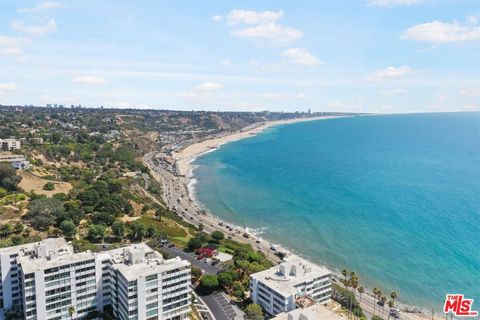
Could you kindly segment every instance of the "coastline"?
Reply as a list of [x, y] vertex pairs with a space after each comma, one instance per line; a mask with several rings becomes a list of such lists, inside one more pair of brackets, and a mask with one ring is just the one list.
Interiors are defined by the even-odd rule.
[[[301, 118], [288, 120], [272, 121], [259, 124], [250, 129], [242, 130], [221, 136], [191, 144], [173, 155], [176, 161], [178, 178], [176, 178], [171, 174], [173, 180], [183, 187], [184, 193], [178, 194], [187, 199], [182, 199], [182, 202], [188, 202], [190, 207], [198, 212], [202, 211], [205, 207], [196, 199], [195, 192], [195, 178], [193, 174], [194, 167], [193, 163], [196, 158], [206, 153], [215, 151], [224, 144], [252, 137], [271, 127], [281, 125], [307, 121], [324, 120], [345, 117], [343, 116], [325, 116], [323, 117]], [[230, 225], [236, 230], [249, 233], [250, 239], [244, 239], [240, 236], [237, 241], [248, 243], [260, 250], [266, 252], [268, 257], [268, 252], [271, 244], [259, 234], [252, 232], [247, 229], [237, 226], [214, 215], [215, 214], [206, 210], [201, 214], [195, 213], [197, 218], [202, 225], [206, 226], [206, 230], [218, 230], [226, 233], [223, 226]], [[417, 306], [409, 305], [405, 305], [397, 302], [397, 306], [404, 311], [403, 316], [407, 319], [420, 319], [431, 318], [427, 311]], [[274, 244], [278, 249], [290, 255], [298, 255], [286, 250], [280, 245]], [[369, 288], [366, 288], [365, 295], [373, 299], [373, 294]], [[342, 278], [341, 273], [332, 270], [334, 277], [338, 279]], [[278, 263], [280, 260], [270, 253], [270, 257], [274, 261]], [[299, 255], [303, 259], [308, 259], [308, 257]], [[362, 307], [366, 307], [362, 302]], [[187, 215], [183, 214], [186, 219]], [[438, 318], [437, 314], [434, 318]]]
[[268, 128], [280, 125], [291, 124], [301, 122], [323, 120], [345, 117], [343, 116], [318, 116], [320, 117], [298, 118], [287, 120], [270, 121], [262, 123], [250, 129], [237, 131], [223, 136], [205, 140], [192, 144], [177, 152], [172, 156], [176, 159], [177, 172], [181, 175], [188, 177], [191, 173], [192, 167], [191, 163], [199, 156], [207, 152], [214, 151], [224, 144], [252, 137]]

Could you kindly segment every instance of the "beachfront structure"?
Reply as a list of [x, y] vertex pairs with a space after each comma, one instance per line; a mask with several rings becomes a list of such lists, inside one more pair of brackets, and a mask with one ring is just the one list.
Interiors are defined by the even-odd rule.
[[14, 139], [0, 139], [0, 142], [1, 150], [8, 151], [10, 151], [20, 149], [21, 145], [21, 144], [20, 140]]
[[179, 258], [164, 260], [160, 254], [143, 243], [99, 253], [85, 252], [75, 253], [72, 246], [62, 238], [55, 238], [33, 243], [0, 249], [0, 269], [1, 275], [0, 298], [0, 320], [4, 319], [6, 310], [16, 310], [25, 320], [45, 320], [84, 319], [90, 312], [110, 310], [116, 319], [122, 320], [185, 319], [190, 311], [190, 263]]
[[344, 318], [333, 311], [324, 306], [320, 304], [315, 304], [311, 306], [306, 308], [299, 308], [292, 311], [286, 313], [282, 313], [273, 318], [272, 320], [344, 320]]
[[324, 267], [313, 264], [296, 256], [291, 256], [284, 262], [267, 270], [262, 271], [251, 275], [250, 284], [250, 296], [253, 302], [262, 306], [268, 314], [275, 316], [283, 312], [289, 312], [297, 308], [297, 299], [304, 297], [308, 297], [319, 303], [324, 304], [330, 300], [331, 294], [331, 271]]
[[0, 154], [0, 163], [3, 162], [7, 162], [11, 164], [15, 169], [20, 170], [27, 169], [30, 165], [30, 164], [23, 155], [18, 155], [7, 153], [9, 154]]

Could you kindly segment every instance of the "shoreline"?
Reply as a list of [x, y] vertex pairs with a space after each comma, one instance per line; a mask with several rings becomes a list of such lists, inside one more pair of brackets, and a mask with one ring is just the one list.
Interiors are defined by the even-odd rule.
[[[241, 130], [227, 134], [223, 136], [205, 140], [192, 144], [173, 154], [173, 157], [176, 161], [177, 170], [178, 174], [188, 177], [190, 175], [193, 168], [191, 164], [196, 158], [208, 152], [213, 152], [225, 144], [232, 142], [241, 140], [252, 137], [260, 133], [269, 128], [276, 126], [309, 121], [315, 121], [347, 117], [345, 116], [317, 116], [319, 117], [299, 118], [284, 120], [268, 121], [266, 122], [254, 124]], [[254, 126], [253, 128], [249, 129], [247, 128]]]
[[[248, 227], [241, 227], [220, 218], [210, 211], [196, 198], [195, 191], [196, 180], [193, 174], [195, 167], [192, 163], [201, 155], [218, 150], [222, 145], [255, 136], [267, 129], [275, 126], [295, 123], [309, 121], [323, 120], [347, 117], [345, 116], [322, 116], [324, 117], [298, 118], [289, 120], [271, 121], [258, 124], [250, 129], [237, 131], [223, 136], [205, 140], [192, 144], [173, 154], [173, 156], [176, 161], [178, 178], [170, 173], [174, 180], [184, 186], [185, 194], [180, 194], [186, 197], [191, 207], [199, 211], [203, 210], [206, 213], [200, 214], [196, 213], [200, 223], [213, 229], [221, 231], [227, 235], [223, 226], [232, 226], [234, 230], [240, 230], [249, 234], [251, 239], [244, 239], [241, 237], [235, 240], [250, 244], [260, 250], [266, 251], [268, 257], [269, 248], [271, 244], [268, 240], [261, 237], [261, 233], [252, 232]], [[397, 307], [403, 310], [404, 317], [408, 319], [420, 319], [431, 318], [431, 315], [424, 309], [417, 306], [397, 303]], [[307, 257], [298, 254], [285, 249], [281, 244], [274, 244], [278, 250], [284, 252], [288, 255], [295, 255], [310, 261]], [[333, 276], [338, 280], [342, 278], [338, 270], [332, 270]], [[373, 297], [371, 288], [366, 287], [365, 295]], [[273, 255], [273, 261], [278, 263], [279, 259]], [[439, 318], [437, 314], [435, 318]]]

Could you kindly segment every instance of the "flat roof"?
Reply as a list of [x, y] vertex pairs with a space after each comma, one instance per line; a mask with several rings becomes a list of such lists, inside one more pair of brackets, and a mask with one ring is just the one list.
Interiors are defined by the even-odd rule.
[[292, 320], [339, 320], [344, 318], [338, 314], [324, 306], [320, 304], [316, 304], [304, 309], [299, 308], [294, 310], [287, 313], [282, 313], [278, 315], [271, 320], [288, 320], [290, 315]]
[[251, 275], [251, 278], [255, 279], [274, 290], [285, 297], [295, 294], [297, 290], [294, 285], [309, 281], [315, 278], [327, 276], [331, 274], [330, 270], [322, 266], [317, 265], [310, 262], [297, 256], [292, 255], [287, 257], [285, 262], [271, 268]]
[[86, 252], [76, 253], [72, 253], [68, 252], [51, 258], [38, 258], [27, 256], [19, 257], [18, 260], [22, 267], [24, 274], [32, 273], [38, 270], [43, 270], [47, 269], [61, 266], [68, 265], [78, 262], [95, 259], [95, 255], [88, 251]]
[[167, 260], [163, 260], [160, 254], [160, 260], [158, 257], [149, 259], [138, 263], [130, 264], [122, 263], [114, 264], [112, 268], [116, 269], [129, 281], [135, 280], [142, 276], [161, 273], [170, 270], [183, 267], [189, 267], [190, 263], [177, 257]]
[[17, 253], [22, 254], [22, 252], [34, 250], [36, 246], [40, 244], [44, 244], [49, 248], [61, 248], [66, 250], [70, 247], [67, 242], [64, 238], [49, 238], [38, 242], [34, 242], [15, 246], [0, 248], [0, 254], [10, 254]]

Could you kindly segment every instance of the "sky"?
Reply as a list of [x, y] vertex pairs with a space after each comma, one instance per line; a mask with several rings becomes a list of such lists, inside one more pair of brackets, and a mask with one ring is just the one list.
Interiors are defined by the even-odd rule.
[[162, 1], [76, 0], [26, 1], [0, 0], [0, 104], [29, 105], [62, 104], [71, 105], [189, 110], [252, 111], [334, 111], [391, 113], [480, 110], [480, 0], [414, 0], [220, 1]]

